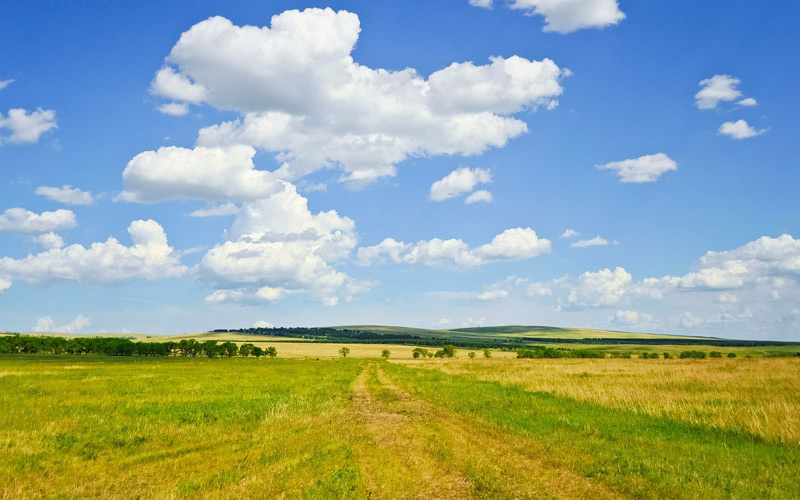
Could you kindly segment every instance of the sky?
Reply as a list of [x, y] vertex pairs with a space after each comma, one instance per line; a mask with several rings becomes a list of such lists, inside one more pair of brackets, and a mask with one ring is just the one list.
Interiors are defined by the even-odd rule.
[[280, 1], [60, 2], [0, 0], [0, 331], [180, 333], [222, 328], [383, 324], [433, 328], [521, 324], [784, 340], [800, 339], [800, 142], [800, 67], [791, 60], [800, 50], [795, 24], [800, 14], [797, 2], [654, 2], [602, 0]]

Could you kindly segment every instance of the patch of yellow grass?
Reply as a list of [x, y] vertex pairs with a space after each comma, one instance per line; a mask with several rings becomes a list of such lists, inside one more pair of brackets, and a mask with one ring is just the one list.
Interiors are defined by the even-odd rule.
[[724, 360], [560, 359], [520, 359], [464, 360], [459, 358], [436, 363], [408, 362], [416, 366], [441, 370], [446, 373], [464, 375], [477, 379], [521, 386], [527, 390], [545, 392], [646, 415], [672, 418], [698, 425], [750, 433], [773, 442], [800, 443], [800, 360], [789, 358], [768, 358]]

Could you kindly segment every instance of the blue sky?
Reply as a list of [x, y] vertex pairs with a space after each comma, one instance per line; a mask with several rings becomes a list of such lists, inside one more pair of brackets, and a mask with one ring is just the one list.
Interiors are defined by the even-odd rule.
[[172, 333], [267, 324], [285, 326], [376, 323], [455, 328], [468, 325], [533, 324], [796, 340], [800, 320], [800, 202], [798, 198], [798, 68], [786, 58], [800, 50], [793, 23], [800, 11], [794, 2], [616, 2], [612, 0], [450, 0], [446, 1], [218, 2], [0, 2], [0, 329], [27, 331]]

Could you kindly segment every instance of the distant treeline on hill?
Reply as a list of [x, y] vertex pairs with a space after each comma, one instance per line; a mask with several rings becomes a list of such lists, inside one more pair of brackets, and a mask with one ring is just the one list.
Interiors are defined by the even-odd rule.
[[423, 340], [423, 337], [412, 335], [387, 332], [383, 333], [369, 331], [316, 327], [274, 327], [271, 328], [219, 329], [211, 331], [215, 333], [238, 333], [269, 336], [317, 340], [321, 339], [334, 341], [338, 339], [349, 341], [368, 341], [372, 342], [389, 341]]
[[263, 348], [246, 343], [239, 346], [232, 342], [219, 343], [213, 340], [199, 342], [193, 339], [163, 342], [134, 342], [130, 339], [113, 337], [93, 337], [68, 339], [60, 337], [12, 335], [0, 336], [0, 353], [23, 354], [55, 354], [162, 357], [171, 356], [203, 356], [207, 357], [264, 356], [274, 357], [278, 354], [274, 347]]

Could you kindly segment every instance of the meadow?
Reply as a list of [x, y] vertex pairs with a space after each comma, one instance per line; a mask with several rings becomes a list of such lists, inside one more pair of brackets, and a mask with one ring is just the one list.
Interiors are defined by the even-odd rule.
[[701, 360], [468, 358], [462, 349], [455, 359], [417, 361], [397, 350], [388, 361], [375, 357], [336, 359], [310, 357], [266, 359], [242, 358], [167, 358], [31, 355], [0, 355], [0, 498], [588, 498], [800, 498], [800, 420], [800, 358], [711, 359]]

